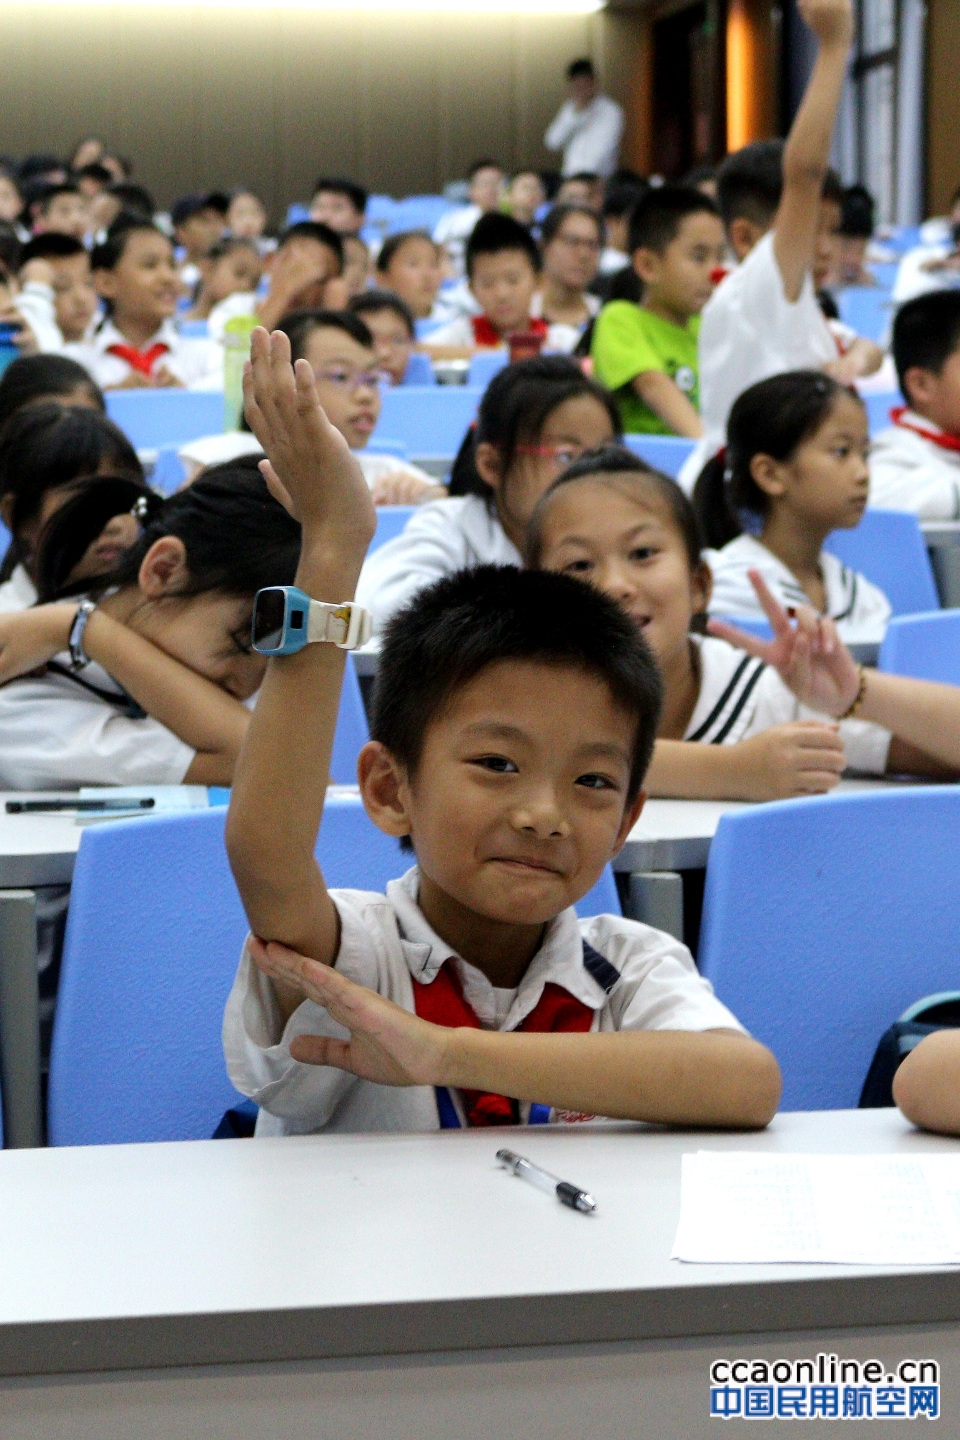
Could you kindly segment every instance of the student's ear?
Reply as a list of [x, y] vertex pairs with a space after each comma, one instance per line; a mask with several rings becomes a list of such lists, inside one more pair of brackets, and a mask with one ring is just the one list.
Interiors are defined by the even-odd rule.
[[647, 796], [645, 791], [641, 790], [629, 806], [625, 809], [616, 838], [612, 852], [612, 857], [619, 853], [636, 823], [644, 807]]
[[761, 227], [744, 217], [739, 217], [732, 220], [727, 228], [729, 242], [737, 257], [738, 261], [742, 261], [762, 237], [765, 232]]
[[103, 300], [114, 301], [117, 291], [116, 277], [113, 271], [106, 269], [97, 269], [92, 271], [92, 278], [98, 294]]
[[781, 472], [783, 467], [769, 455], [758, 453], [752, 457], [749, 468], [752, 479], [765, 494], [776, 497], [782, 495], [785, 487]]
[[659, 257], [656, 252], [646, 247], [641, 247], [633, 252], [631, 259], [633, 269], [637, 276], [647, 285], [657, 280], [659, 273]]
[[708, 610], [713, 588], [713, 576], [710, 567], [705, 561], [701, 560], [691, 574], [691, 591], [692, 611], [694, 615], [701, 614]]
[[500, 452], [496, 446], [488, 442], [481, 442], [475, 446], [475, 465], [480, 476], [495, 492], [499, 492], [503, 481], [503, 460]]
[[186, 548], [178, 536], [166, 535], [154, 542], [143, 559], [138, 575], [138, 582], [141, 592], [152, 600], [160, 599], [183, 590], [188, 576]]
[[362, 747], [358, 757], [358, 783], [364, 807], [369, 817], [381, 831], [398, 839], [409, 835], [411, 830], [409, 815], [409, 783], [405, 772], [387, 748], [379, 741], [370, 741]]
[[933, 394], [937, 378], [932, 371], [920, 366], [915, 365], [910, 367], [905, 371], [903, 379], [903, 391], [908, 404], [915, 409], [922, 409], [934, 398]]

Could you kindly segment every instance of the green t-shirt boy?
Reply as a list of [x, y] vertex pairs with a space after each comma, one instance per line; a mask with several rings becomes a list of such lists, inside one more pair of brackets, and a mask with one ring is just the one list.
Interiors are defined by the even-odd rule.
[[596, 378], [617, 395], [625, 432], [669, 435], [675, 433], [640, 397], [631, 384], [638, 375], [655, 370], [665, 373], [699, 410], [699, 384], [697, 342], [700, 316], [695, 314], [681, 327], [630, 301], [618, 300], [606, 304], [595, 322], [591, 350]]

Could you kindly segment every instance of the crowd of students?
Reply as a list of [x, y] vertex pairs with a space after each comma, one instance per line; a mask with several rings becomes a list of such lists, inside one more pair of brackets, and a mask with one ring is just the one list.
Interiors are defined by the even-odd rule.
[[[883, 349], [831, 319], [830, 287], [869, 279], [864, 191], [840, 186], [827, 160], [853, 30], [849, 0], [803, 0], [818, 55], [787, 141], [754, 143], [682, 185], [573, 173], [552, 196], [533, 170], [508, 177], [488, 158], [471, 167], [466, 202], [426, 229], [369, 242], [366, 191], [350, 179], [319, 179], [306, 218], [270, 239], [264, 207], [250, 191], [185, 197], [165, 218], [104, 147], [0, 173], [4, 315], [23, 354], [0, 377], [0, 515], [11, 536], [0, 574], [0, 787], [19, 790], [136, 783], [233, 785], [227, 844], [252, 931], [228, 1006], [223, 1035], [231, 1078], [261, 1106], [258, 1134], [608, 1117], [745, 1126], [766, 1124], [779, 1102], [777, 1062], [718, 1001], [679, 942], [618, 915], [579, 922], [573, 909], [630, 833], [646, 795], [763, 800], [828, 792], [845, 770], [960, 778], [960, 688], [901, 679], [857, 665], [846, 645], [881, 641], [891, 610], [885, 594], [823, 550], [829, 532], [857, 525], [869, 503], [960, 519], [960, 299], [950, 286], [956, 242], [911, 265], [924, 283], [896, 312], [890, 348], [904, 402], [872, 443], [857, 384], [887, 363]], [[385, 895], [327, 891], [314, 859], [342, 677], [342, 633], [269, 661], [251, 643], [256, 593], [294, 585], [342, 621], [355, 606], [369, 613], [380, 661], [368, 744], [359, 755], [358, 783], [369, 816], [416, 858]], [[105, 415], [105, 389], [223, 387], [225, 337], [251, 335], [243, 430], [185, 445], [189, 482], [166, 500], [152, 490], [135, 450]], [[487, 349], [506, 352], [444, 484], [415, 465], [367, 450], [386, 384], [403, 384], [415, 351], [441, 366]], [[625, 433], [674, 434], [697, 442], [676, 483], [622, 445]], [[944, 1040], [909, 1062], [909, 1112], [930, 1123], [924, 1066], [957, 1064]], [[367, 555], [380, 503], [417, 506], [401, 535]], [[769, 621], [771, 640], [736, 629], [736, 618]]]

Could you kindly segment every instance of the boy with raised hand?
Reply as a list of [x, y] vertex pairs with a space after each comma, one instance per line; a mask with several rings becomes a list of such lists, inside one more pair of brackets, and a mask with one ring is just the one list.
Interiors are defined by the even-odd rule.
[[697, 339], [700, 313], [712, 294], [714, 272], [722, 263], [725, 249], [722, 223], [712, 200], [694, 188], [667, 186], [649, 191], [638, 203], [630, 219], [628, 244], [634, 271], [644, 285], [641, 303], [614, 299], [603, 308], [595, 323], [591, 345], [596, 377], [618, 395], [625, 431], [698, 437], [703, 433], [699, 412]]
[[[762, 1126], [772, 1117], [780, 1090], [774, 1057], [746, 1035], [697, 973], [687, 950], [669, 937], [617, 915], [580, 922], [571, 906], [591, 888], [638, 816], [659, 706], [658, 673], [637, 630], [609, 599], [566, 577], [490, 567], [451, 577], [419, 595], [392, 623], [382, 654], [374, 739], [362, 750], [357, 771], [364, 804], [377, 827], [412, 846], [418, 864], [383, 894], [327, 890], [314, 858], [345, 661], [337, 643], [314, 643], [271, 661], [236, 772], [227, 829], [228, 852], [252, 928], [227, 1008], [223, 1037], [230, 1077], [262, 1106], [258, 1134], [439, 1129], [444, 1124], [509, 1124], [536, 1118], [580, 1122], [594, 1115], [691, 1124]], [[297, 584], [310, 598], [339, 607], [337, 642], [358, 627], [349, 605], [376, 520], [368, 488], [346, 445], [321, 411], [309, 365], [290, 366], [287, 338], [256, 331], [245, 385], [248, 418], [269, 457], [263, 473], [303, 526]]]
[[960, 519], [960, 291], [940, 290], [919, 296], [901, 307], [894, 322], [892, 348], [900, 389], [908, 404], [891, 410], [892, 425], [874, 438], [870, 455], [870, 505], [910, 511], [925, 520]]
[[[811, 279], [818, 233], [824, 223], [820, 202], [853, 31], [852, 0], [798, 0], [801, 14], [820, 44], [816, 61], [786, 142], [760, 141], [728, 157], [718, 170], [718, 200], [730, 246], [740, 263], [720, 283], [702, 313], [699, 337], [700, 407], [704, 436], [680, 472], [680, 483], [689, 491], [704, 464], [723, 446], [727, 416], [738, 395], [753, 384], [781, 372], [811, 368], [834, 369], [841, 360], [837, 344], [818, 305]], [[859, 346], [841, 358], [843, 373], [834, 376], [847, 382], [878, 363], [873, 346], [863, 352]]]

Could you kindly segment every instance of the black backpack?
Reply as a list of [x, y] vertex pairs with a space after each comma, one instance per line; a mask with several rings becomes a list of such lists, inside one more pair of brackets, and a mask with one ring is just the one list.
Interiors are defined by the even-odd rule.
[[960, 1027], [960, 991], [939, 993], [916, 1002], [882, 1035], [865, 1080], [859, 1101], [859, 1108], [883, 1108], [895, 1105], [892, 1092], [893, 1079], [899, 1066], [909, 1053], [928, 1035], [942, 1028]]

